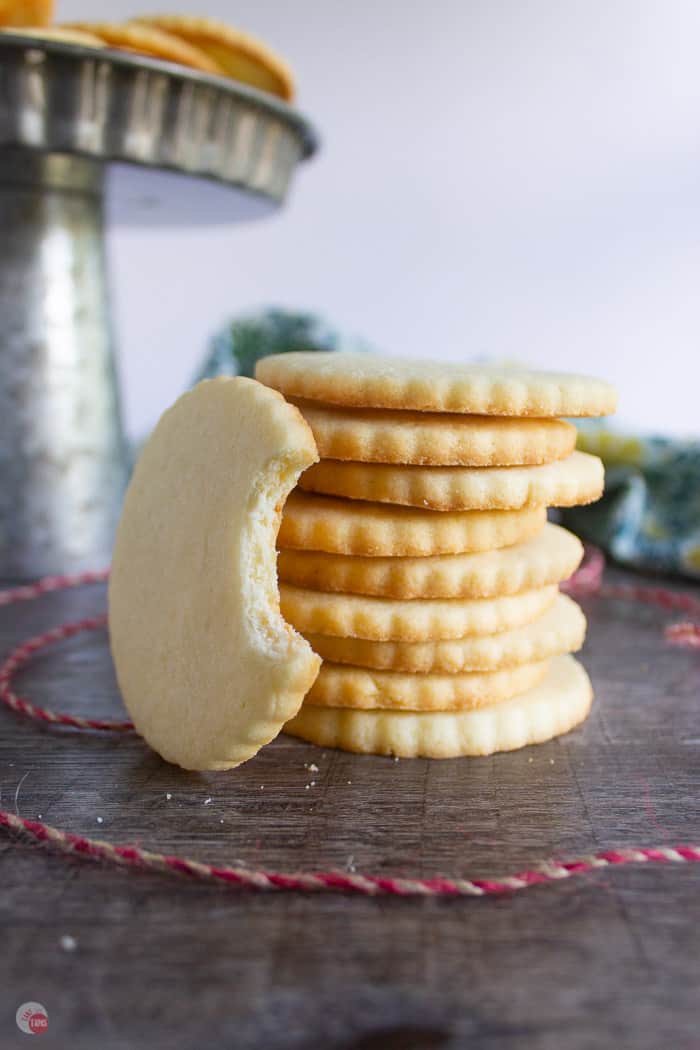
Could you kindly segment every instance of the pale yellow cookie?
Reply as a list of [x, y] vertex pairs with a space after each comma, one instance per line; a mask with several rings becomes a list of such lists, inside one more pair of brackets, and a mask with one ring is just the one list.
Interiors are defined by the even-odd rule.
[[461, 554], [420, 557], [367, 557], [298, 550], [280, 550], [278, 557], [278, 575], [282, 581], [315, 590], [362, 594], [401, 599], [426, 598], [488, 597], [509, 594], [566, 580], [578, 568], [583, 555], [583, 546], [576, 536], [557, 525], [547, 523], [534, 537], [512, 546], [500, 549]]
[[88, 32], [56, 26], [36, 28], [32, 27], [3, 28], [0, 32], [23, 36], [39, 42], [44, 41], [52, 41], [79, 45], [92, 48], [102, 48], [106, 46], [104, 41], [93, 34]]
[[0, 0], [0, 27], [19, 27], [24, 28], [49, 26], [53, 18], [54, 6], [54, 0]]
[[576, 429], [571, 423], [556, 419], [525, 419], [411, 411], [350, 408], [291, 397], [310, 425], [322, 458], [346, 461], [442, 466], [497, 466], [530, 465], [551, 462], [570, 455], [576, 445]]
[[427, 641], [462, 638], [472, 635], [490, 635], [534, 620], [553, 604], [558, 592], [554, 585], [507, 596], [478, 599], [424, 599], [406, 600], [379, 598], [360, 595], [325, 593], [280, 583], [280, 598], [282, 614], [300, 632], [385, 641]]
[[590, 503], [600, 498], [604, 487], [604, 469], [601, 459], [582, 452], [573, 452], [568, 458], [536, 466], [486, 467], [432, 467], [374, 464], [321, 460], [302, 475], [298, 485], [307, 491], [353, 499], [418, 507], [439, 511], [518, 509], [529, 506], [568, 507]]
[[521, 417], [598, 416], [614, 412], [617, 398], [614, 388], [604, 381], [579, 375], [542, 372], [484, 364], [461, 364], [357, 353], [321, 352], [291, 352], [265, 357], [256, 364], [256, 378], [290, 396], [349, 406], [387, 408]]
[[141, 25], [86, 21], [65, 23], [62, 28], [87, 32], [99, 38], [110, 48], [132, 52], [145, 55], [196, 69], [202, 72], [221, 75], [222, 71], [217, 64], [209, 55], [176, 36], [148, 26]]
[[137, 731], [167, 760], [191, 769], [226, 769], [253, 756], [299, 708], [319, 669], [320, 661], [308, 644], [281, 618], [276, 581], [275, 542], [282, 504], [300, 472], [317, 457], [312, 434], [296, 408], [253, 380], [222, 378], [201, 383], [182, 397], [162, 417], [142, 451], [129, 486], [115, 544], [109, 588], [110, 640], [119, 687]]
[[226, 76], [288, 100], [293, 98], [295, 89], [293, 75], [288, 65], [262, 41], [213, 18], [175, 15], [154, 15], [135, 18], [139, 24], [152, 26], [175, 35], [208, 55]]
[[493, 671], [548, 659], [558, 654], [579, 651], [585, 638], [586, 621], [582, 611], [570, 598], [560, 594], [550, 608], [541, 616], [527, 624], [487, 636], [473, 636], [460, 639], [425, 642], [411, 642], [373, 641], [349, 637], [343, 638], [311, 633], [304, 633], [312, 647], [325, 661], [374, 669], [422, 674], [457, 674], [468, 671]]
[[428, 510], [334, 498], [295, 490], [287, 502], [278, 539], [279, 547], [363, 556], [420, 556], [488, 550], [508, 546], [531, 537], [541, 529], [546, 519], [545, 507], [536, 507], [513, 511], [465, 511], [446, 513]]
[[489, 672], [470, 672], [447, 674], [433, 673], [421, 674], [376, 670], [324, 662], [319, 675], [304, 701], [305, 705], [324, 707], [372, 710], [440, 711], [469, 710], [499, 702], [533, 687], [544, 678], [549, 664], [547, 660]]
[[546, 741], [569, 731], [583, 721], [589, 712], [593, 696], [590, 681], [584, 669], [572, 656], [554, 657], [543, 681], [526, 692], [481, 709], [456, 712], [361, 711], [345, 708], [322, 708], [304, 704], [298, 714], [284, 727], [284, 732], [324, 747], [334, 747], [353, 752], [411, 757], [448, 758], [464, 756], [484, 756]]

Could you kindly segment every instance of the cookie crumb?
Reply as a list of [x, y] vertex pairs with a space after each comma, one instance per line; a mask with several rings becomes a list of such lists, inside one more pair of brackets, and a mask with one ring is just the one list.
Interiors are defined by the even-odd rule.
[[311, 763], [308, 767], [309, 771], [313, 773], [315, 773], [319, 772], [319, 768], [315, 763]]
[[555, 764], [554, 759], [550, 759], [549, 761], [550, 765], [554, 765]]
[[205, 799], [204, 804], [205, 805], [207, 805], [211, 803], [213, 798], [209, 797]]
[[351, 785], [353, 781], [349, 780], [347, 782], [348, 785]]
[[348, 858], [346, 866], [348, 871], [352, 873], [356, 872], [356, 868], [353, 854]]
[[60, 937], [60, 945], [61, 949], [67, 952], [72, 952], [76, 950], [77, 946], [77, 940], [71, 935], [66, 934]]
[[171, 800], [172, 798], [172, 794], [168, 792], [167, 794], [166, 792], [166, 798], [167, 800]]
[[103, 818], [100, 816], [99, 815], [96, 819], [98, 824], [102, 824], [103, 822]]
[[528, 762], [530, 765], [533, 761], [533, 758], [531, 757], [528, 758]]

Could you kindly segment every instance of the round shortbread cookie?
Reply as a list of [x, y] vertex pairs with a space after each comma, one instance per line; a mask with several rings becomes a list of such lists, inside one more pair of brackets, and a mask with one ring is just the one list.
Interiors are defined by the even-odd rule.
[[449, 674], [418, 674], [376, 670], [324, 662], [319, 675], [304, 701], [305, 705], [324, 707], [373, 710], [445, 711], [474, 709], [501, 701], [532, 688], [545, 677], [548, 665], [547, 660], [489, 672], [472, 672]]
[[295, 89], [293, 75], [288, 65], [262, 41], [213, 18], [193, 16], [171, 15], [138, 16], [134, 21], [139, 24], [156, 27], [180, 38], [208, 55], [225, 75], [233, 79], [289, 100], [293, 98]]
[[163, 758], [189, 769], [221, 769], [233, 767], [254, 755], [299, 708], [321, 664], [309, 645], [281, 618], [276, 581], [275, 539], [283, 501], [299, 474], [317, 456], [312, 434], [296, 408], [252, 379], [224, 378], [203, 382], [179, 399], [161, 418], [140, 455], [128, 489], [114, 549], [109, 588], [110, 641], [119, 687], [136, 729]]
[[604, 487], [604, 468], [600, 458], [581, 452], [574, 452], [565, 459], [542, 465], [501, 467], [431, 467], [357, 463], [322, 459], [301, 476], [298, 486], [307, 491], [359, 500], [413, 506], [439, 511], [518, 509], [528, 506], [568, 507], [590, 503], [600, 498]]
[[576, 447], [576, 429], [571, 423], [556, 419], [527, 419], [409, 411], [349, 408], [301, 399], [291, 398], [311, 427], [321, 458], [347, 461], [442, 466], [497, 466], [534, 465], [553, 461], [570, 455]]
[[527, 624], [487, 636], [473, 636], [460, 639], [422, 642], [375, 641], [348, 637], [336, 637], [305, 632], [306, 639], [321, 657], [334, 663], [381, 670], [428, 674], [432, 673], [453, 674], [469, 671], [492, 671], [548, 659], [559, 654], [578, 651], [584, 642], [587, 621], [582, 611], [570, 598], [560, 593], [550, 608], [541, 616]]
[[182, 65], [207, 73], [222, 75], [222, 70], [209, 55], [176, 36], [145, 25], [102, 22], [76, 22], [64, 23], [63, 29], [90, 33], [103, 41], [110, 48], [137, 53]]
[[290, 396], [349, 406], [523, 417], [596, 416], [608, 414], [615, 410], [617, 398], [614, 388], [602, 380], [578, 375], [553, 373], [484, 364], [461, 364], [359, 353], [329, 352], [292, 352], [263, 357], [256, 365], [256, 378]]
[[530, 622], [540, 616], [553, 604], [558, 592], [556, 586], [544, 587], [508, 596], [477, 599], [427, 599], [399, 600], [358, 595], [317, 592], [280, 583], [280, 602], [283, 615], [300, 632], [383, 641], [431, 641], [466, 637], [472, 635], [488, 635]]
[[455, 712], [360, 711], [344, 708], [320, 708], [304, 704], [297, 716], [284, 727], [284, 732], [324, 747], [333, 747], [360, 753], [414, 757], [447, 758], [466, 756], [484, 756], [546, 741], [569, 731], [582, 722], [589, 713], [592, 700], [591, 684], [585, 670], [573, 657], [566, 655], [553, 658], [543, 681], [522, 694], [478, 710]]
[[52, 20], [54, 11], [54, 0], [0, 0], [0, 27], [17, 27], [19, 31], [26, 29], [49, 26]]
[[583, 554], [583, 546], [578, 538], [560, 526], [548, 522], [534, 537], [518, 544], [500, 549], [461, 554], [438, 555], [425, 557], [362, 557], [316, 551], [280, 550], [278, 557], [278, 574], [281, 581], [315, 590], [405, 599], [422, 598], [479, 598], [504, 595], [536, 588], [567, 579], [579, 567]]
[[443, 512], [336, 498], [296, 490], [290, 495], [285, 508], [278, 540], [279, 547], [361, 556], [426, 556], [489, 550], [508, 546], [531, 537], [541, 529], [546, 519], [545, 507], [537, 507], [514, 510]]

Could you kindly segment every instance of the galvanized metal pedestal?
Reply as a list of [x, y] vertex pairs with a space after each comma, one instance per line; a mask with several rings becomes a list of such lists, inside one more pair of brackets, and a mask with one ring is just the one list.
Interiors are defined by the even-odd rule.
[[118, 164], [120, 173], [110, 209], [120, 221], [158, 223], [234, 222], [264, 214], [283, 203], [297, 163], [315, 151], [316, 139], [308, 123], [291, 108], [247, 87], [146, 58], [9, 36], [0, 43], [0, 575], [18, 579], [106, 565], [129, 467], [121, 423], [105, 259], [105, 179]]

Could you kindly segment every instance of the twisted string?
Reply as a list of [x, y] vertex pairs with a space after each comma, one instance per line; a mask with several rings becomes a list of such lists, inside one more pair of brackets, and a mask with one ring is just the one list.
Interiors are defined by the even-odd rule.
[[[0, 700], [17, 713], [41, 722], [83, 729], [110, 731], [133, 731], [133, 724], [129, 721], [92, 719], [56, 712], [40, 707], [17, 695], [12, 688], [12, 681], [15, 674], [28, 663], [39, 650], [55, 642], [70, 638], [82, 632], [100, 629], [107, 627], [107, 614], [100, 615], [62, 624], [42, 634], [32, 637], [15, 648], [0, 666]], [[19, 600], [27, 600], [26, 594]]]
[[[174, 874], [228, 887], [261, 891], [340, 892], [368, 896], [482, 897], [500, 895], [585, 874], [601, 868], [643, 864], [680, 864], [700, 862], [700, 845], [666, 846], [610, 850], [568, 861], [545, 860], [532, 869], [495, 879], [405, 879], [336, 871], [285, 873], [217, 865], [80, 836], [0, 809], [0, 828], [49, 846], [67, 856], [85, 858], [135, 870]], [[104, 614], [64, 624], [23, 642], [13, 650], [0, 667], [0, 699], [15, 712], [37, 721], [82, 729], [110, 731], [133, 731], [132, 722], [90, 719], [50, 711], [14, 694], [11, 680], [43, 647], [86, 631], [106, 628], [108, 618]], [[693, 596], [660, 588], [604, 584], [604, 555], [590, 547], [583, 564], [563, 588], [569, 593], [639, 601], [700, 618], [700, 601]], [[0, 592], [0, 606], [41, 597], [47, 593], [107, 580], [108, 570], [73, 575], [48, 577], [37, 583]], [[665, 636], [674, 644], [700, 648], [700, 625], [691, 620], [666, 627]]]
[[700, 846], [688, 845], [604, 851], [569, 861], [546, 861], [534, 868], [496, 879], [450, 879], [446, 878], [410, 879], [348, 873], [340, 871], [322, 872], [281, 873], [237, 867], [216, 865], [150, 851], [131, 845], [121, 846], [68, 833], [39, 822], [28, 820], [0, 810], [0, 826], [51, 846], [64, 854], [106, 862], [121, 867], [184, 876], [230, 887], [263, 891], [299, 891], [309, 893], [336, 891], [366, 896], [389, 895], [407, 897], [423, 896], [442, 897], [481, 897], [499, 895], [566, 879], [603, 868], [648, 863], [679, 864], [700, 862]]
[[32, 584], [20, 586], [0, 591], [0, 607], [23, 601], [35, 600], [46, 594], [90, 584], [107, 581], [109, 574], [109, 569], [91, 571], [70, 575], [59, 575], [47, 576]]
[[[597, 548], [586, 545], [584, 562], [569, 580], [561, 584], [561, 589], [572, 595], [583, 597], [592, 595], [603, 598], [624, 600], [653, 605], [667, 611], [678, 611], [690, 616], [700, 618], [700, 600], [687, 592], [675, 591], [666, 588], [642, 586], [633, 584], [608, 584], [604, 582], [605, 559], [603, 553]], [[700, 622], [684, 621], [664, 627], [664, 636], [671, 644], [689, 648], [700, 648]]]

